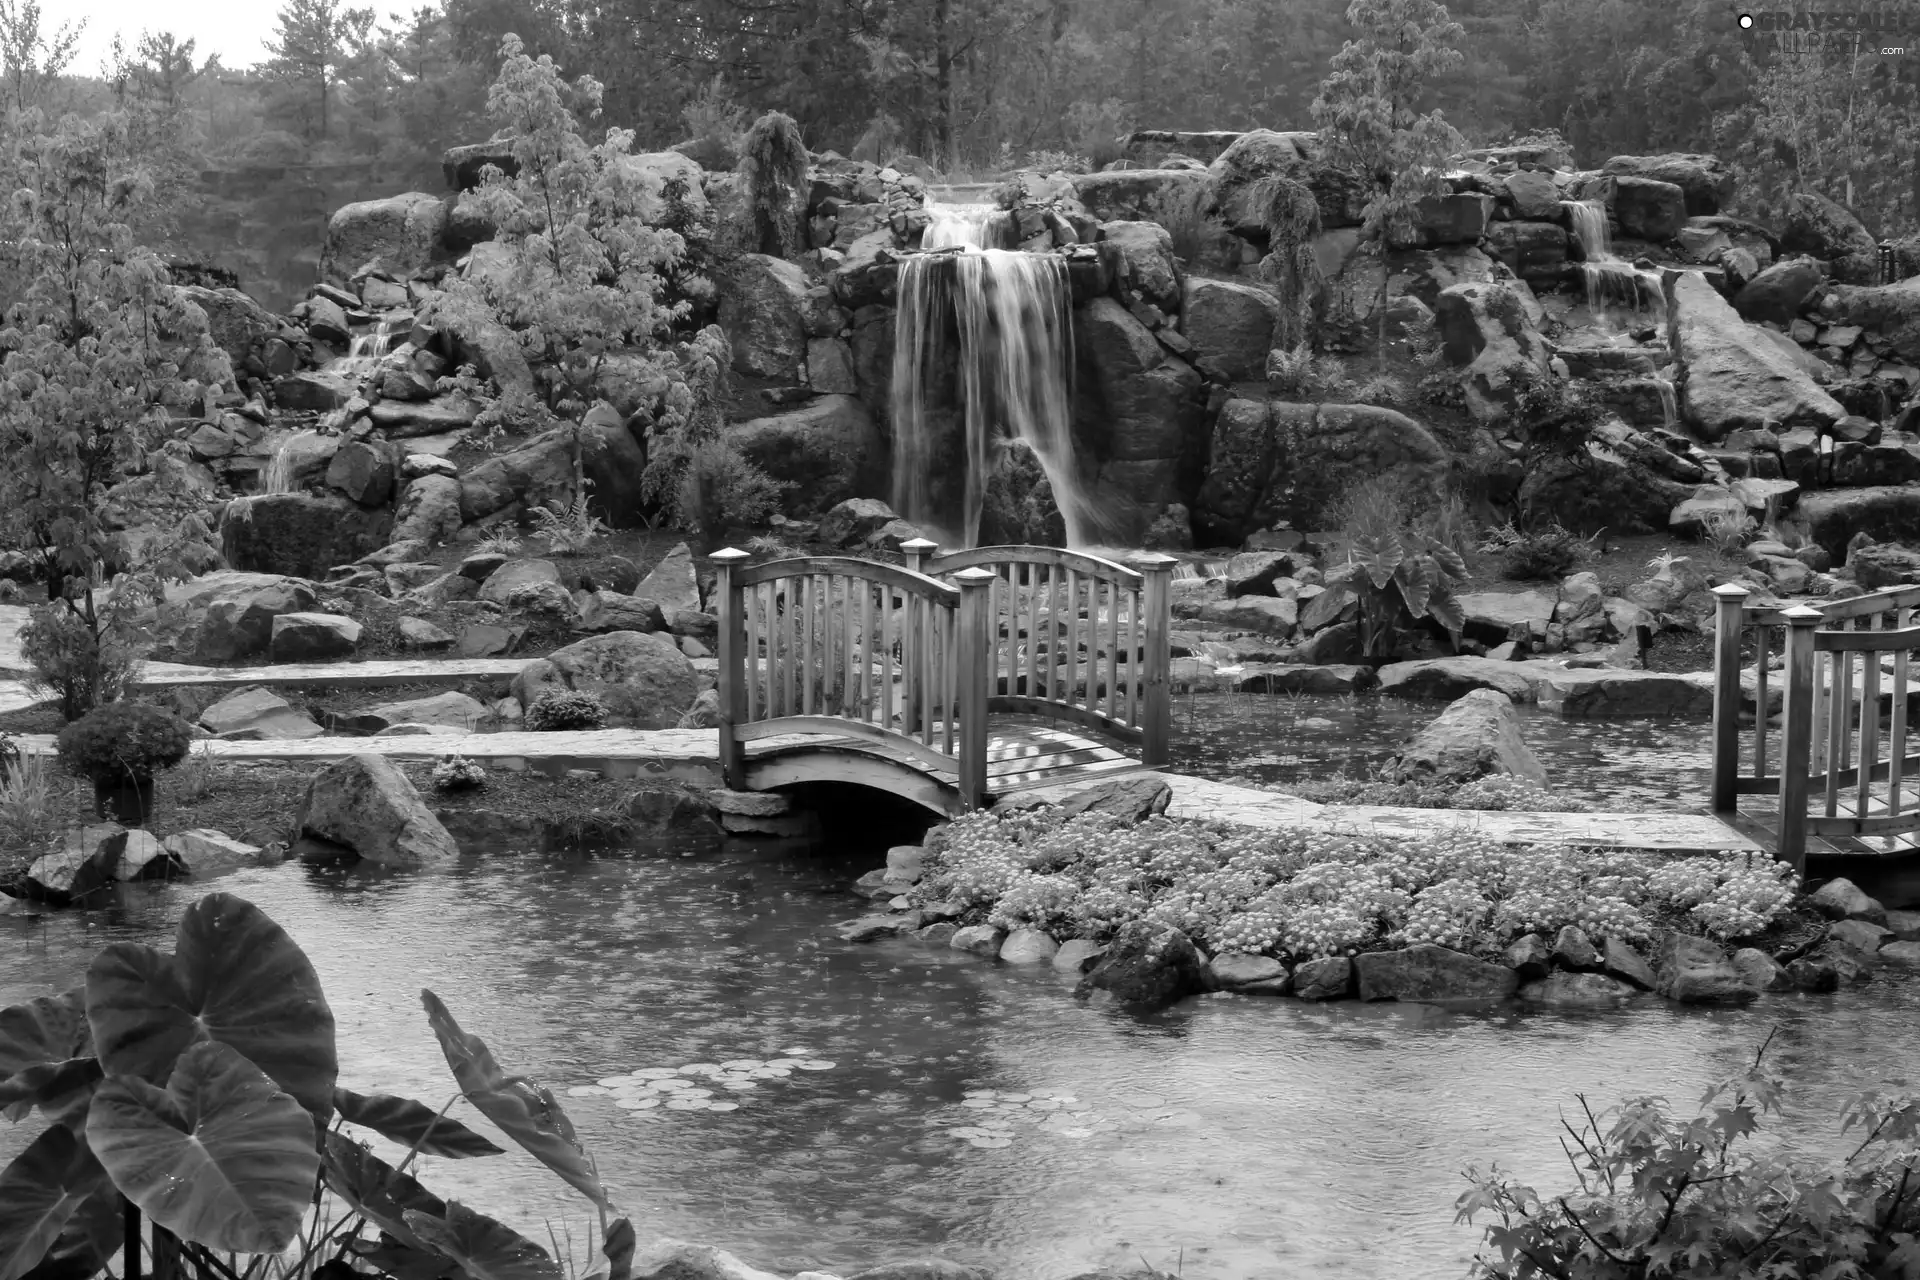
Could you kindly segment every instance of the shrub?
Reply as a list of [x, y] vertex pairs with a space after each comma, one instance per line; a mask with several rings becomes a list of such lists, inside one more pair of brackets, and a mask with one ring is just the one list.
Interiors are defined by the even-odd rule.
[[805, 248], [801, 233], [804, 216], [808, 157], [797, 122], [776, 110], [763, 115], [749, 128], [740, 144], [737, 170], [752, 222], [754, 251], [779, 257], [795, 257]]
[[529, 511], [537, 534], [545, 540], [552, 554], [571, 555], [582, 553], [611, 531], [609, 526], [590, 511], [588, 490], [592, 482], [583, 481], [579, 492], [570, 505], [556, 501], [550, 505], [533, 507]]
[[57, 696], [63, 718], [73, 722], [101, 705], [113, 703], [123, 695], [140, 667], [141, 647], [133, 626], [103, 605], [94, 626], [70, 602], [60, 601], [35, 609], [20, 633], [21, 653], [30, 673], [26, 682], [33, 691]]
[[435, 788], [442, 791], [457, 791], [478, 789], [486, 786], [486, 772], [483, 766], [458, 754], [450, 754], [440, 758], [433, 767], [432, 777]]
[[1722, 557], [1738, 556], [1756, 530], [1758, 522], [1748, 513], [1715, 511], [1707, 514], [1702, 523], [1701, 539]]
[[550, 691], [539, 696], [525, 711], [524, 722], [527, 729], [535, 731], [550, 731], [596, 729], [604, 725], [609, 713], [604, 703], [597, 697], [588, 693], [568, 691]]
[[101, 706], [63, 728], [57, 737], [57, 750], [68, 769], [97, 783], [129, 779], [145, 780], [185, 759], [194, 739], [187, 723], [159, 708], [140, 703], [116, 702]]
[[518, 555], [522, 548], [522, 542], [520, 538], [503, 529], [498, 529], [477, 541], [474, 546], [475, 554], [498, 554], [508, 556]]
[[1523, 533], [1510, 524], [1491, 531], [1481, 545], [1481, 550], [1500, 553], [1503, 577], [1516, 581], [1559, 580], [1576, 571], [1591, 560], [1594, 549], [1591, 541], [1580, 537], [1557, 523]]
[[1265, 372], [1270, 392], [1309, 401], [1338, 401], [1352, 397], [1353, 386], [1338, 358], [1331, 355], [1315, 354], [1309, 344], [1302, 342], [1290, 347], [1275, 347], [1269, 354]]
[[15, 854], [30, 854], [52, 843], [60, 831], [60, 818], [53, 785], [43, 754], [17, 755], [0, 774], [0, 848]]

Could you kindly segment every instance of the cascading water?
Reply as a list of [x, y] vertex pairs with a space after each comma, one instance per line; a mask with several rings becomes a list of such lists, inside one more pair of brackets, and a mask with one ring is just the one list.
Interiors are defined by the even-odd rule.
[[[922, 253], [903, 261], [899, 275], [893, 375], [894, 505], [909, 522], [935, 529], [951, 525], [951, 504], [936, 499], [936, 478], [964, 468], [958, 525], [968, 547], [976, 543], [986, 487], [1001, 439], [1018, 439], [1030, 448], [1047, 478], [1071, 546], [1087, 545], [1093, 520], [1075, 473], [1071, 434], [1073, 350], [1070, 291], [1065, 262], [1058, 257], [985, 247], [982, 242], [1004, 243], [1008, 215], [993, 209], [933, 205], [923, 245], [959, 251]], [[962, 407], [960, 457], [954, 457], [950, 431], [942, 431], [939, 391], [951, 356], [960, 378], [953, 392]]]
[[1656, 375], [1652, 380], [1661, 402], [1664, 428], [1671, 430], [1676, 428], [1679, 423], [1676, 390], [1674, 384], [1669, 378]]
[[411, 317], [379, 319], [371, 331], [357, 334], [351, 338], [347, 355], [335, 359], [326, 366], [326, 370], [348, 378], [362, 377], [373, 370], [380, 358], [391, 352], [395, 336]]
[[1600, 201], [1561, 202], [1584, 260], [1578, 265], [1583, 278], [1588, 306], [1596, 321], [1602, 323], [1609, 310], [1643, 311], [1654, 309], [1659, 292], [1657, 277], [1636, 268], [1612, 253], [1606, 208]]
[[276, 449], [263, 473], [258, 493], [262, 495], [293, 493], [295, 488], [296, 469], [300, 463], [304, 444], [321, 438], [321, 433], [314, 430], [301, 430], [290, 434]]

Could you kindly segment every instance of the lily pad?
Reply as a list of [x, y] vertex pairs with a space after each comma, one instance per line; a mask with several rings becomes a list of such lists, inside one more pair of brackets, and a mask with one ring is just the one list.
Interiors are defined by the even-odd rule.
[[598, 1087], [611, 1089], [630, 1082], [634, 1077], [625, 1075], [617, 1075], [599, 1079], [595, 1083]]
[[616, 1099], [615, 1105], [626, 1110], [642, 1110], [654, 1108], [661, 1105], [661, 1100], [654, 1097], [630, 1097]]
[[813, 1059], [800, 1061], [794, 1064], [798, 1069], [810, 1071], [823, 1071], [833, 1069], [837, 1064], [833, 1061]]
[[739, 1103], [725, 1102], [709, 1102], [707, 1110], [721, 1112], [739, 1110]]
[[1001, 1101], [1009, 1103], [1023, 1104], [1032, 1100], [1033, 1094], [1018, 1092], [1008, 1092], [998, 1095]]
[[764, 1060], [754, 1059], [734, 1059], [720, 1064], [721, 1068], [728, 1071], [748, 1071], [758, 1069], [767, 1065]]
[[736, 1091], [752, 1091], [759, 1087], [758, 1082], [753, 1080], [729, 1080], [722, 1082], [722, 1087]]
[[1049, 1112], [1061, 1110], [1064, 1105], [1056, 1099], [1048, 1098], [1035, 1098], [1026, 1104], [1028, 1109], [1041, 1112]]
[[787, 1069], [770, 1067], [758, 1069], [750, 1073], [754, 1079], [780, 1079], [789, 1077], [792, 1073]]
[[997, 1096], [997, 1091], [989, 1089], [967, 1091], [963, 1096], [966, 1098], [993, 1098]]
[[679, 1068], [679, 1072], [686, 1075], [707, 1074], [719, 1070], [719, 1063], [703, 1063], [687, 1064]]
[[705, 1098], [682, 1098], [676, 1097], [665, 1102], [665, 1108], [671, 1110], [705, 1110], [710, 1105]]
[[992, 1109], [996, 1104], [992, 1098], [966, 1098], [959, 1104], [963, 1107], [979, 1110]]
[[615, 1091], [612, 1087], [597, 1085], [573, 1086], [567, 1090], [568, 1096], [581, 1097], [606, 1096]]
[[631, 1076], [642, 1079], [662, 1079], [679, 1075], [678, 1068], [645, 1068], [636, 1070], [630, 1073]]

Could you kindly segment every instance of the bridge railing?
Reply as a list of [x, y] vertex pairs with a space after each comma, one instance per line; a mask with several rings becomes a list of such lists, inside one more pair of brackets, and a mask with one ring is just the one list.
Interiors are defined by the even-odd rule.
[[977, 805], [986, 793], [988, 667], [983, 643], [988, 631], [985, 591], [992, 576], [983, 571], [959, 575], [957, 586], [893, 565], [845, 557], [801, 557], [746, 566], [747, 554], [730, 548], [710, 557], [718, 575], [720, 748], [722, 770], [730, 786], [744, 785], [746, 741], [792, 733], [819, 733], [877, 741], [957, 778], [964, 804]]
[[[1920, 755], [1908, 755], [1912, 653], [1920, 648], [1920, 627], [1913, 626], [1920, 586], [1898, 587], [1819, 605], [1782, 607], [1747, 605], [1748, 589], [1732, 584], [1715, 588], [1717, 603], [1712, 797], [1715, 811], [1734, 812], [1741, 794], [1778, 797], [1777, 852], [1803, 870], [1809, 836], [1877, 837], [1920, 830], [1920, 806], [1902, 790], [1920, 778]], [[1769, 773], [1769, 720], [1776, 680], [1784, 713], [1778, 734], [1777, 772]], [[1753, 683], [1748, 687], [1741, 652], [1750, 640], [1754, 650]], [[1740, 714], [1748, 701], [1754, 708], [1750, 742]], [[1775, 653], [1783, 657], [1779, 673], [1769, 671]]]
[[1033, 545], [992, 546], [941, 554], [933, 542], [920, 539], [901, 544], [910, 570], [940, 577], [981, 570], [993, 576], [986, 586], [989, 629], [987, 640], [988, 710], [1042, 715], [1077, 723], [1139, 747], [1145, 764], [1155, 768], [1167, 762], [1170, 719], [1170, 633], [1171, 557], [1149, 554], [1137, 558], [1131, 566], [1083, 552]]

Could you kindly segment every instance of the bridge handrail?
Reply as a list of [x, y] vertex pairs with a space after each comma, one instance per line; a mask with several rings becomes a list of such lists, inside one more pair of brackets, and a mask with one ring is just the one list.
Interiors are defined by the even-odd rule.
[[987, 593], [991, 629], [988, 635], [989, 710], [1040, 715], [1073, 722], [1141, 747], [1144, 764], [1157, 768], [1168, 760], [1171, 714], [1170, 673], [1171, 557], [1148, 553], [1138, 558], [1135, 567], [1085, 552], [1033, 544], [995, 545], [940, 554], [936, 543], [917, 538], [900, 546], [910, 570], [929, 574], [992, 573]]

